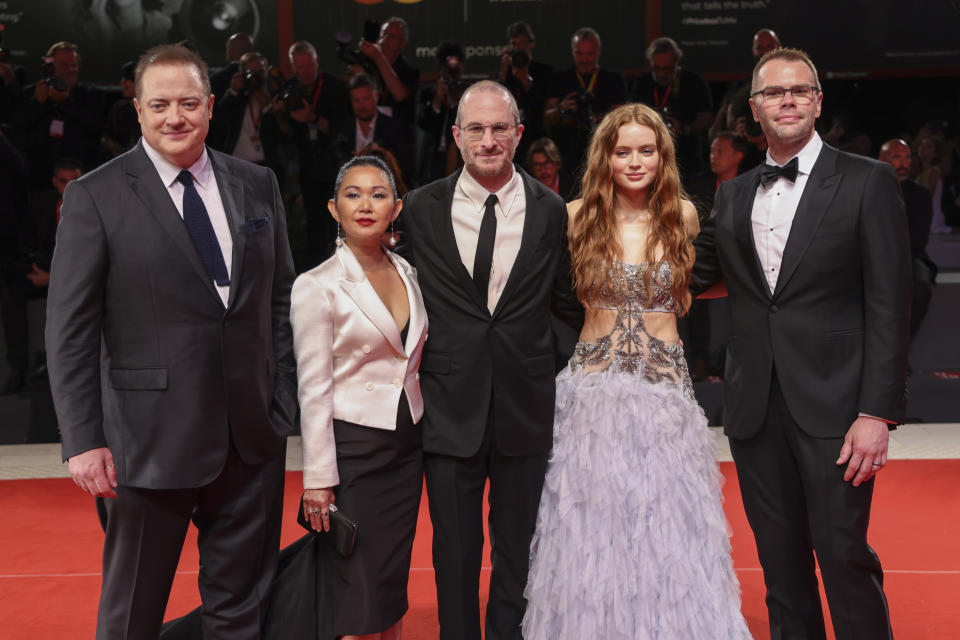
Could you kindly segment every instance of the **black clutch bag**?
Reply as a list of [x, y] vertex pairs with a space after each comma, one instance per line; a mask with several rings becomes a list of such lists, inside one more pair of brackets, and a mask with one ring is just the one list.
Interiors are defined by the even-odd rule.
[[304, 511], [303, 498], [301, 497], [297, 518], [297, 522], [308, 531], [319, 535], [335, 548], [338, 553], [344, 557], [350, 557], [355, 547], [358, 536], [358, 523], [346, 515], [333, 504], [329, 507], [330, 527], [330, 532], [315, 531], [306, 517]]

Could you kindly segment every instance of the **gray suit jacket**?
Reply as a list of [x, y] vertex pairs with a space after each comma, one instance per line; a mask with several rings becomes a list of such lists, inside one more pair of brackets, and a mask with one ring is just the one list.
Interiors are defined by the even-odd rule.
[[62, 435], [64, 459], [94, 448], [108, 446], [113, 454], [119, 484], [156, 489], [199, 487], [218, 477], [231, 441], [246, 462], [256, 464], [281, 453], [283, 438], [293, 431], [296, 408], [296, 378], [289, 319], [290, 290], [294, 276], [280, 193], [271, 171], [208, 149], [233, 238], [232, 271], [228, 305], [223, 304], [156, 169], [140, 145], [71, 184], [65, 192], [49, 291], [46, 339], [51, 387]]

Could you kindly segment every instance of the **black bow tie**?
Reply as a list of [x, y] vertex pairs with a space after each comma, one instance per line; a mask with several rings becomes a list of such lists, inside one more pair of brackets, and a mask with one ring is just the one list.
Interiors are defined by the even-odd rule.
[[760, 183], [765, 187], [773, 183], [782, 177], [794, 183], [798, 174], [798, 159], [795, 157], [782, 167], [766, 164], [762, 165], [760, 175]]

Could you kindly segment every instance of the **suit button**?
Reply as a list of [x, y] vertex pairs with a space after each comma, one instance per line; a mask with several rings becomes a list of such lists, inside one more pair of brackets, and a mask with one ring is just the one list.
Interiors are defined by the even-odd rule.
[[398, 388], [402, 387], [402, 381], [398, 378], [393, 381], [394, 386]]
[[374, 384], [370, 382], [367, 382], [365, 386], [366, 390], [370, 391], [374, 390]]
[[778, 312], [778, 306], [775, 304], [771, 304], [769, 308], [769, 309], [771, 313], [775, 313]]
[[368, 354], [371, 352], [371, 346], [367, 344], [363, 344], [362, 349], [363, 353]]

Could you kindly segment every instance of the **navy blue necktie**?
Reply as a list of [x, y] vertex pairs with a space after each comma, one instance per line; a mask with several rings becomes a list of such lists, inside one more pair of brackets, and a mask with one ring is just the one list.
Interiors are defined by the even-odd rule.
[[205, 206], [195, 187], [192, 174], [187, 170], [182, 170], [176, 179], [184, 185], [183, 204], [183, 220], [195, 247], [207, 271], [218, 286], [228, 286], [230, 282], [223, 255], [212, 224]]
[[478, 235], [478, 240], [473, 271], [473, 280], [482, 297], [486, 301], [488, 297], [488, 284], [491, 270], [497, 223], [495, 213], [495, 206], [498, 200], [496, 194], [490, 194], [485, 202], [485, 209]]

